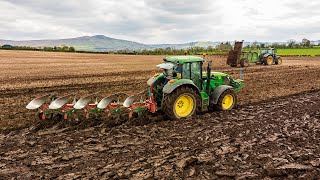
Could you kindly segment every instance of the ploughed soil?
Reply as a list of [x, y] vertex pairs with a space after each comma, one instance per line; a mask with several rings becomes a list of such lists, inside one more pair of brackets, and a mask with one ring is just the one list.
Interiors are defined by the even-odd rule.
[[[98, 99], [120, 91], [131, 95], [147, 88], [146, 80], [159, 70], [154, 67], [162, 61], [163, 56], [136, 56], [89, 54], [32, 52], [20, 51], [0, 51], [0, 179], [15, 178], [19, 179], [54, 178], [69, 179], [73, 178], [140, 179], [160, 179], [164, 177], [174, 179], [320, 179], [320, 57], [284, 57], [283, 64], [270, 66], [254, 65], [241, 70], [246, 87], [238, 93], [238, 108], [228, 112], [210, 112], [199, 114], [190, 119], [179, 121], [169, 121], [159, 113], [127, 121], [123, 118], [109, 119], [103, 118], [84, 120], [80, 122], [59, 121], [37, 121], [36, 112], [24, 109], [26, 105], [35, 95], [54, 94], [60, 95], [74, 94], [76, 98], [100, 91]], [[240, 69], [226, 66], [226, 56], [212, 56], [207, 59], [213, 61], [213, 70], [227, 73], [236, 78], [240, 78]]]
[[18, 131], [13, 131], [7, 134], [0, 134], [0, 177], [7, 179], [11, 178], [24, 179], [44, 178], [77, 179], [89, 178], [122, 179], [159, 179], [163, 178], [174, 179], [320, 179], [320, 90], [281, 98], [276, 100], [250, 104], [238, 108], [229, 112], [211, 112], [198, 115], [191, 119], [180, 121], [167, 121], [163, 119], [158, 122], [152, 122], [142, 125], [133, 125], [128, 122], [120, 125], [111, 127], [107, 125], [107, 120], [97, 122], [95, 126], [75, 129], [75, 127], [58, 128], [54, 126], [50, 128], [37, 129], [38, 124]]
[[[160, 70], [156, 69], [156, 65], [161, 63], [164, 56], [144, 56], [122, 55], [67, 53], [35, 52], [29, 51], [7, 51], [1, 50], [0, 55], [0, 130], [7, 130], [25, 127], [34, 124], [36, 120], [36, 111], [27, 110], [25, 106], [37, 95], [53, 94], [60, 95], [72, 94], [78, 99], [86, 95], [93, 93], [100, 92], [98, 100], [117, 92], [124, 92], [128, 94], [134, 94], [147, 88], [146, 80]], [[238, 104], [243, 105], [279, 97], [320, 89], [320, 57], [283, 57], [283, 65], [262, 66], [264, 65], [253, 65], [242, 70], [243, 78], [245, 81], [245, 88], [238, 93]], [[206, 59], [213, 61], [213, 71], [218, 71], [227, 73], [236, 78], [240, 77], [240, 68], [232, 68], [226, 64], [227, 56], [210, 56]]]

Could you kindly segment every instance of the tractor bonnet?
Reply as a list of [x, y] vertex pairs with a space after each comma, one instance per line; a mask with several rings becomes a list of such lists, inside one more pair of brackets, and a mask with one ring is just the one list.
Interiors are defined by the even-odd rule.
[[174, 68], [174, 64], [166, 62], [161, 64], [160, 64], [155, 67], [157, 67], [162, 69], [169, 70]]

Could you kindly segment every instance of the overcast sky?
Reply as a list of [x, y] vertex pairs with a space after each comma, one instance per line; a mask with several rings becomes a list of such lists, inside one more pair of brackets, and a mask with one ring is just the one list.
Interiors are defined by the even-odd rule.
[[33, 39], [49, 39], [66, 38], [90, 35], [102, 34], [110, 37], [135, 41], [143, 43], [178, 43], [194, 41], [225, 41], [229, 40], [264, 41], [286, 41], [290, 39], [300, 40], [304, 38], [315, 40], [320, 40], [320, 0], [314, 0], [191, 0], [69, 0], [0, 0], [0, 39], [24, 40]]

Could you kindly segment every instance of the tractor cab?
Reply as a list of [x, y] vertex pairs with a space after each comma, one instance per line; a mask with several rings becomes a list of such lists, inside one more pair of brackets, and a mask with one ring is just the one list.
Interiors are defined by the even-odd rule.
[[192, 81], [197, 87], [197, 88], [202, 89], [201, 76], [202, 78], [202, 66], [204, 61], [202, 58], [193, 56], [173, 56], [171, 57], [167, 57], [164, 59], [165, 63], [170, 63], [174, 64], [174, 71], [173, 75], [175, 75], [176, 73], [175, 79], [187, 79]]
[[261, 49], [260, 54], [275, 54], [276, 52], [277, 51], [273, 48], [263, 48], [265, 49]]

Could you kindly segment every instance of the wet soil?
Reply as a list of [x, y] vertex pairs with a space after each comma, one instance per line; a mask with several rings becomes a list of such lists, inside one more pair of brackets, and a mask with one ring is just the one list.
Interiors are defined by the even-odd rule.
[[[37, 112], [28, 110], [24, 107], [37, 95], [54, 94], [59, 95], [74, 94], [75, 98], [79, 98], [99, 91], [101, 100], [104, 97], [117, 92], [124, 92], [128, 94], [134, 94], [147, 88], [146, 80], [157, 72], [156, 65], [162, 62], [163, 56], [143, 56], [109, 55], [66, 53], [33, 52], [23, 51], [0, 51], [0, 110], [0, 131], [6, 131], [11, 129], [27, 127], [33, 124], [37, 121]], [[320, 89], [320, 57], [285, 57], [283, 60], [283, 65], [264, 66], [258, 65], [252, 65], [242, 70], [243, 79], [245, 80], [245, 88], [238, 93], [239, 104], [244, 105], [299, 93]], [[226, 65], [226, 56], [209, 56], [207, 60], [213, 60], [213, 70], [227, 73], [236, 78], [240, 77], [240, 68], [232, 68]]]
[[229, 112], [212, 112], [197, 115], [193, 118], [182, 121], [169, 121], [165, 119], [140, 125], [127, 123], [108, 127], [108, 120], [102, 120], [96, 124], [87, 123], [87, 127], [75, 129], [68, 127], [63, 128], [56, 126], [35, 130], [35, 126], [7, 133], [0, 134], [0, 179], [16, 178], [21, 179], [55, 178], [64, 179], [81, 179], [85, 178], [102, 179], [160, 179], [164, 178], [171, 179], [320, 179], [320, 91], [316, 90], [311, 92], [269, 100], [258, 103], [249, 103]]

